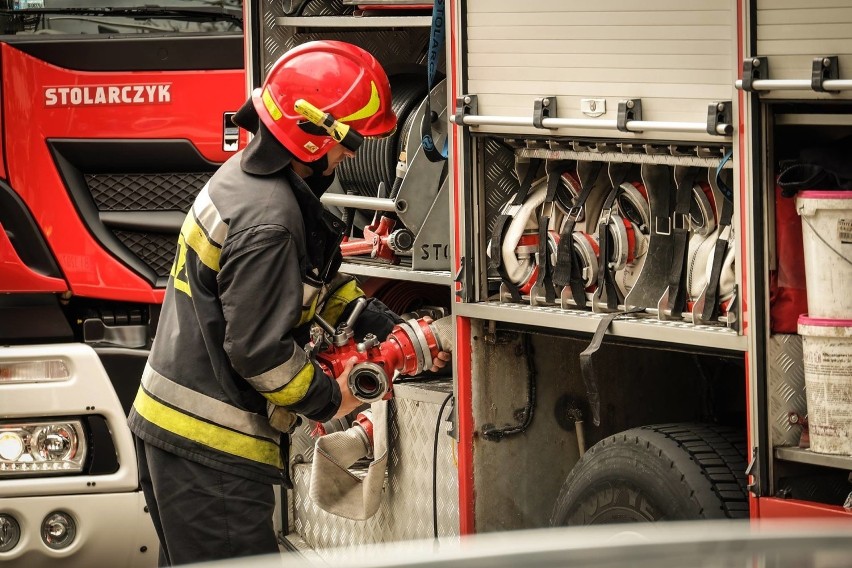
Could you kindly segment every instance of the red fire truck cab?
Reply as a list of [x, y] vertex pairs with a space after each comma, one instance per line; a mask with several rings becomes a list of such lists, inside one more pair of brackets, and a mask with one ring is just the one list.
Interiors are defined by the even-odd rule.
[[61, 561], [67, 566], [156, 565], [157, 541], [138, 483], [132, 439], [125, 422], [149, 348], [183, 216], [208, 177], [239, 147], [239, 134], [228, 118], [245, 100], [241, 3], [168, 2], [143, 7], [128, 1], [25, 2], [0, 2], [0, 290], [0, 561], [35, 567]]

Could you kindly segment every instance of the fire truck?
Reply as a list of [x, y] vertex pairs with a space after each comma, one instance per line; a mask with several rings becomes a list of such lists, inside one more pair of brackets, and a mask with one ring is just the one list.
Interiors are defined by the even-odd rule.
[[165, 2], [153, 7], [126, 1], [0, 2], [1, 121], [0, 154], [0, 455], [0, 564], [42, 566], [59, 562], [70, 566], [154, 566], [158, 543], [139, 486], [133, 444], [126, 419], [151, 342], [182, 219], [195, 196], [215, 169], [239, 148], [238, 132], [229, 117], [246, 100], [241, 3]]
[[[400, 125], [393, 139], [370, 141], [339, 174], [340, 187], [322, 199], [350, 220], [343, 270], [357, 275], [365, 289], [401, 313], [433, 308], [452, 315], [455, 327], [453, 377], [397, 378], [387, 420], [388, 463], [381, 504], [371, 518], [354, 520], [319, 506], [311, 489], [316, 440], [308, 427], [295, 435], [289, 465], [294, 487], [282, 495], [280, 527], [285, 545], [301, 550], [332, 550], [370, 543], [564, 525], [663, 520], [849, 516], [851, 452], [820, 449], [818, 437], [849, 435], [842, 425], [825, 425], [824, 415], [844, 406], [843, 397], [808, 403], [806, 379], [819, 355], [806, 359], [800, 316], [823, 318], [810, 303], [805, 275], [803, 220], [798, 204], [813, 190], [830, 199], [843, 197], [842, 151], [849, 132], [849, 80], [843, 78], [852, 45], [848, 28], [852, 12], [843, 2], [779, 0], [627, 3], [607, 0], [590, 5], [552, 0], [332, 1], [247, 2], [248, 80], [257, 88], [274, 60], [295, 45], [318, 38], [352, 42], [374, 53], [388, 71]], [[842, 243], [816, 253], [826, 275], [850, 264]]]
[[[851, 9], [837, 0], [719, 0], [579, 3], [550, 0], [247, 0], [243, 7], [246, 29], [241, 47], [161, 69], [177, 45], [159, 47], [160, 36], [100, 35], [127, 43], [128, 55], [73, 77], [12, 73], [16, 56], [36, 71], [48, 47], [65, 56], [75, 42], [17, 34], [3, 46], [3, 186], [8, 204], [0, 208], [4, 292], [2, 368], [0, 546], [17, 533], [21, 543], [0, 549], [0, 559], [80, 557], [112, 544], [128, 563], [152, 561], [156, 538], [144, 530], [144, 503], [136, 488], [131, 441], [123, 420], [153, 334], [178, 223], [205, 178], [240, 142], [226, 118], [286, 50], [317, 38], [347, 41], [371, 51], [388, 71], [399, 127], [391, 137], [365, 141], [355, 158], [344, 163], [323, 202], [346, 223], [343, 269], [408, 322], [450, 317], [454, 357], [452, 375], [394, 376], [390, 401], [372, 403], [373, 419], [301, 425], [292, 436], [288, 466], [292, 487], [280, 490], [275, 522], [283, 548], [330, 557], [367, 544], [565, 525], [692, 519], [849, 517], [851, 451], [818, 451], [820, 439], [846, 437], [841, 423], [822, 424], [805, 383], [823, 359], [807, 352], [799, 316], [813, 311], [805, 276], [804, 233], [797, 201], [813, 190], [834, 201], [845, 185], [842, 156], [850, 129]], [[356, 493], [383, 456], [368, 513], [341, 512], [324, 498], [313, 472], [324, 456], [323, 437], [370, 431], [373, 445], [345, 468]], [[211, 105], [212, 82], [245, 45], [245, 80], [221, 106]], [[842, 273], [845, 226], [840, 219], [834, 230], [841, 242], [822, 251], [824, 273]], [[408, 357], [423, 357], [429, 343], [410, 322]], [[154, 60], [127, 80], [132, 44]], [[167, 41], [224, 41], [221, 36], [173, 33]], [[24, 438], [29, 457], [8, 459]], [[21, 168], [25, 159], [44, 161], [41, 168]], [[382, 337], [359, 343], [363, 355]], [[64, 551], [49, 547], [55, 540], [73, 543]], [[77, 69], [53, 60], [50, 71]], [[215, 62], [214, 72], [186, 72]], [[102, 511], [121, 508], [121, 522]], [[143, 103], [130, 107], [138, 85]]]

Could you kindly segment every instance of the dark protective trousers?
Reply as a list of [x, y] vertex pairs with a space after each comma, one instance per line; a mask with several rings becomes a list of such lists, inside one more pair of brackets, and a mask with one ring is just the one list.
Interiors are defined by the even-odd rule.
[[135, 438], [141, 487], [160, 541], [159, 566], [173, 566], [191, 563], [262, 554], [277, 554], [279, 551], [273, 527], [274, 495], [272, 486], [219, 471], [172, 454]]

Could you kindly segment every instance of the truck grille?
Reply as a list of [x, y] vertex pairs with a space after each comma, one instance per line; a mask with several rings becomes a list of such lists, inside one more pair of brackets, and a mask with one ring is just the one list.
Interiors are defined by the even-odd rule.
[[211, 172], [132, 174], [85, 174], [85, 180], [99, 211], [158, 211], [173, 210], [188, 211], [195, 197], [211, 177]]
[[83, 222], [100, 245], [119, 262], [133, 271], [153, 286], [161, 288], [166, 286], [175, 251], [178, 236], [185, 217], [196, 197], [221, 164], [205, 159], [190, 141], [173, 139], [155, 140], [73, 139], [54, 139], [47, 142], [63, 180]]
[[[175, 173], [134, 173], [84, 174], [86, 184], [99, 211], [108, 212], [122, 211], [127, 212], [188, 211], [195, 197], [211, 177], [212, 172], [179, 172]], [[113, 229], [114, 236], [157, 275], [158, 280], [167, 279], [174, 259], [177, 234]]]
[[153, 233], [144, 233], [125, 231], [115, 231], [115, 236], [134, 254], [149, 266], [157, 274], [158, 278], [168, 278], [174, 259], [177, 241], [176, 235]]

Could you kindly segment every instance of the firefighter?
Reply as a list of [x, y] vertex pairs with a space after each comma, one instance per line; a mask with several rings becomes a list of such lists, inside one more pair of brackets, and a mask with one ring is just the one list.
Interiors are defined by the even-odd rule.
[[[347, 380], [354, 358], [336, 380], [324, 374], [305, 352], [311, 319], [318, 313], [332, 325], [345, 316], [352, 301], [363, 295], [354, 279], [338, 273], [343, 223], [322, 207], [319, 198], [332, 181], [335, 168], [342, 160], [353, 157], [362, 138], [388, 136], [396, 127], [388, 78], [373, 56], [356, 46], [336, 41], [315, 41], [291, 49], [273, 65], [262, 88], [255, 90], [234, 121], [255, 134], [247, 147], [223, 164], [199, 193], [182, 227], [155, 338], [128, 421], [136, 437], [140, 481], [161, 545], [159, 564], [165, 566], [279, 551], [272, 523], [274, 504], [273, 484], [287, 483], [286, 439], [300, 416], [320, 422], [351, 413], [361, 403], [348, 391]], [[372, 332], [383, 338], [400, 319], [378, 301], [372, 299], [357, 325], [356, 333]], [[431, 370], [442, 368], [451, 356], [441, 352]]]

